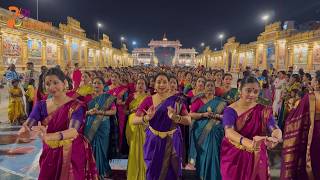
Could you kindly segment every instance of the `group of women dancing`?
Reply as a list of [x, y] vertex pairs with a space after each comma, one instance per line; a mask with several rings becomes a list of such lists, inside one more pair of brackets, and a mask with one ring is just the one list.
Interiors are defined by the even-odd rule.
[[37, 133], [43, 139], [43, 150], [40, 159], [40, 170], [39, 179], [102, 179], [112, 177], [112, 171], [108, 160], [115, 158], [128, 158], [127, 179], [132, 180], [173, 180], [182, 179], [182, 168], [194, 169], [199, 179], [208, 180], [257, 179], [261, 180], [270, 178], [267, 150], [275, 147], [283, 142], [283, 154], [281, 175], [282, 179], [291, 179], [310, 178], [319, 179], [320, 165], [319, 153], [320, 131], [319, 121], [320, 105], [320, 74], [316, 75], [312, 81], [313, 91], [306, 93], [300, 103], [288, 113], [288, 117], [284, 122], [284, 138], [275, 118], [272, 106], [264, 105], [259, 102], [262, 87], [258, 78], [249, 73], [240, 81], [237, 88], [232, 87], [233, 76], [221, 70], [208, 70], [200, 68], [188, 69], [173, 67], [133, 67], [129, 68], [107, 68], [101, 71], [87, 71], [82, 73], [82, 83], [75, 89], [69, 88], [68, 77], [60, 68], [51, 68], [46, 72], [42, 81], [43, 85], [43, 92], [36, 92], [48, 95], [36, 102], [27, 120], [19, 131], [19, 137], [21, 141], [30, 141], [31, 133]]

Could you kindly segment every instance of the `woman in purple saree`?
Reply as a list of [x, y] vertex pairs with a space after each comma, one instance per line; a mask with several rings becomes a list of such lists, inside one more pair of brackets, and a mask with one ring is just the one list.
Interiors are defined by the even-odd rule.
[[[64, 74], [60, 69], [52, 68], [47, 73], [45, 79], [45, 86], [52, 98], [46, 101], [39, 101], [35, 106], [27, 121], [23, 126], [19, 132], [20, 138], [27, 141], [30, 136], [30, 129], [40, 132], [40, 136], [43, 140], [43, 148], [40, 160], [40, 173], [38, 179], [42, 180], [53, 179], [97, 179], [97, 173], [95, 163], [90, 146], [83, 135], [86, 106], [78, 100], [74, 100], [65, 95], [65, 88], [67, 84]], [[35, 126], [41, 121], [41, 126]]]
[[144, 146], [144, 158], [147, 170], [146, 175], [146, 180], [176, 180], [182, 178], [182, 148], [183, 148], [181, 131], [178, 124], [182, 124], [187, 125], [191, 123], [191, 119], [187, 112], [186, 107], [182, 102], [179, 96], [173, 95], [172, 97], [169, 91], [169, 79], [167, 75], [162, 72], [155, 77], [155, 88], [157, 92], [155, 95], [147, 97], [138, 108], [134, 122], [136, 124], [148, 124], [149, 126], [146, 130], [146, 140]]
[[307, 180], [307, 179], [312, 180], [312, 179], [319, 180], [320, 178], [320, 109], [320, 71], [318, 71], [315, 78], [312, 81], [312, 86], [315, 92], [308, 94], [306, 94], [295, 109], [290, 112], [285, 122], [284, 131], [284, 141], [282, 153], [281, 174], [281, 179], [286, 180], [296, 180], [300, 179]]
[[[267, 147], [272, 148], [280, 142], [282, 138], [281, 130], [276, 125], [272, 113], [271, 107], [267, 107], [256, 103], [260, 90], [258, 81], [253, 77], [249, 76], [242, 80], [240, 88], [240, 99], [225, 109], [223, 117], [223, 123], [225, 130], [225, 137], [222, 142], [221, 149], [221, 174], [223, 180], [265, 180], [269, 179], [268, 166]], [[271, 134], [271, 137], [267, 137], [268, 129]]]

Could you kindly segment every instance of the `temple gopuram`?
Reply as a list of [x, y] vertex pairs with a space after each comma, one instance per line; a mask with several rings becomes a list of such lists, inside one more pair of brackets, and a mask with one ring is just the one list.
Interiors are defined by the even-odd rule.
[[186, 49], [182, 48], [181, 49], [182, 45], [179, 40], [173, 41], [171, 41], [166, 38], [165, 34], [162, 40], [151, 40], [149, 44], [148, 43], [149, 48], [135, 48], [132, 52], [132, 54], [134, 65], [166, 65], [189, 66], [195, 66], [195, 58], [197, 53], [195, 49], [194, 48]]
[[102, 39], [97, 41], [87, 38], [85, 30], [81, 28], [79, 21], [71, 17], [67, 17], [67, 24], [60, 23], [58, 27], [53, 26], [52, 23], [41, 22], [27, 17], [21, 17], [22, 15], [19, 8], [15, 9], [13, 7], [9, 7], [10, 11], [6, 9], [0, 8], [0, 65], [2, 72], [9, 64], [14, 63], [18, 70], [23, 70], [26, 66], [26, 62], [33, 62], [36, 68], [38, 68], [43, 65], [50, 67], [57, 65], [64, 67], [70, 67], [77, 63], [84, 69], [95, 69], [101, 67], [112, 66], [117, 67], [134, 65], [133, 64], [132, 58], [125, 45], [120, 49], [113, 48], [108, 36], [104, 34]]
[[298, 30], [294, 28], [294, 24], [291, 20], [283, 24], [280, 22], [276, 22], [272, 24], [265, 26], [265, 31], [260, 34], [255, 42], [251, 42], [248, 44], [241, 44], [237, 42], [235, 37], [229, 38], [220, 51], [213, 51], [207, 46], [204, 51], [196, 57], [196, 64], [201, 66], [224, 69], [228, 71], [237, 72], [244, 69], [246, 66], [250, 66], [251, 68], [268, 69], [274, 68], [278, 70], [285, 70], [289, 67], [293, 67], [295, 71], [302, 68], [309, 72], [313, 72], [320, 69], [320, 27], [307, 30]]

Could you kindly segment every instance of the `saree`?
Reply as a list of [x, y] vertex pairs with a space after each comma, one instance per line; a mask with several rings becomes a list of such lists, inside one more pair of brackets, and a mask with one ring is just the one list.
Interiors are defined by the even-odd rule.
[[129, 146], [128, 166], [127, 169], [127, 179], [130, 180], [143, 180], [145, 179], [146, 169], [145, 163], [143, 157], [143, 145], [145, 142], [145, 126], [143, 125], [135, 125], [133, 124], [133, 120], [135, 117], [135, 112], [138, 107], [144, 99], [147, 96], [143, 94], [133, 99], [129, 105], [129, 109], [131, 113], [129, 116], [127, 124], [126, 133], [127, 142]]
[[[265, 180], [269, 179], [268, 166], [268, 162], [267, 149], [265, 143], [260, 141], [260, 147], [258, 151], [249, 150], [244, 148], [239, 142], [234, 142], [224, 137], [221, 146], [221, 169], [220, 167], [222, 178], [224, 180]], [[234, 130], [244, 137], [252, 140], [254, 136], [266, 136], [267, 132], [267, 127], [272, 116], [272, 109], [261, 104], [257, 104], [256, 106], [250, 109], [239, 116], [235, 110], [229, 107], [224, 110], [223, 121], [225, 128], [228, 121], [235, 120], [234, 126]]]
[[9, 91], [10, 96], [9, 96], [8, 115], [9, 122], [12, 124], [16, 123], [17, 124], [23, 123], [21, 122], [26, 119], [26, 115], [24, 107], [24, 102], [22, 96], [22, 91], [20, 88], [16, 88], [12, 87]]
[[[47, 112], [46, 105], [46, 101], [39, 101], [36, 105], [29, 117], [28, 123], [36, 125], [39, 120], [41, 124], [47, 126], [47, 133], [54, 133], [66, 130], [73, 126], [79, 133], [75, 139], [69, 140], [53, 141], [57, 143], [43, 142], [43, 149], [40, 158], [40, 171], [38, 179], [42, 180], [53, 179], [57, 180], [60, 179], [97, 179], [96, 165], [92, 153], [91, 148], [85, 137], [83, 135], [85, 106], [80, 102], [76, 100], [71, 100], [63, 105], [53, 112], [49, 114]], [[56, 147], [52, 145], [56, 143]]]
[[[85, 136], [89, 141], [92, 147], [92, 149], [96, 162], [97, 169], [100, 177], [102, 178], [107, 175], [111, 174], [111, 168], [109, 162], [108, 154], [109, 146], [110, 124], [110, 116], [92, 115], [87, 115], [86, 119], [86, 123], [84, 131]], [[95, 108], [99, 110], [107, 111], [111, 109], [115, 102], [116, 98], [108, 94], [103, 94], [97, 97], [96, 97], [88, 103], [88, 110]]]
[[[125, 143], [125, 132], [126, 120], [125, 105], [119, 104], [118, 103], [116, 104], [117, 110], [117, 121], [119, 121], [113, 124], [117, 127], [113, 127], [118, 129], [117, 130], [116, 133], [118, 134], [117, 145], [118, 151], [122, 150], [123, 146]], [[117, 97], [118, 100], [126, 101], [126, 100], [128, 96], [127, 92], [127, 88], [123, 87], [124, 86], [120, 86], [109, 90], [107, 93], [116, 97]]]
[[231, 88], [229, 91], [225, 92], [224, 91], [220, 97], [222, 97], [226, 102], [227, 100], [227, 104], [231, 104], [236, 101], [237, 101], [239, 97], [238, 98], [239, 93], [238, 95], [238, 89], [236, 88]]
[[[193, 125], [192, 130], [192, 134], [194, 141], [196, 149], [196, 168], [197, 174], [200, 178], [205, 180], [208, 179], [212, 179], [217, 180], [221, 179], [220, 168], [220, 148], [222, 140], [224, 136], [224, 130], [222, 125], [219, 121], [214, 119], [202, 118], [203, 119], [196, 120]], [[221, 114], [223, 111], [227, 103], [223, 99], [219, 97], [215, 97], [215, 98], [211, 100], [202, 106], [196, 113], [202, 113], [210, 111], [216, 114]]]
[[308, 180], [316, 179], [320, 179], [320, 154], [319, 156], [320, 148], [320, 119], [319, 112], [316, 112], [316, 105], [317, 103], [314, 94], [306, 94], [300, 102], [296, 109], [289, 113], [285, 123], [284, 130], [284, 140], [282, 153], [281, 174], [281, 179], [285, 180], [294, 179], [292, 180], [304, 179]]
[[[171, 96], [163, 102], [156, 107], [156, 111], [154, 116], [149, 122], [149, 126], [146, 130], [146, 138], [144, 146], [144, 158], [146, 165], [146, 179], [151, 180], [176, 180], [182, 178], [182, 137], [180, 127], [176, 124], [168, 117], [166, 108], [170, 106], [176, 110], [178, 114], [187, 113], [185, 106], [180, 101], [180, 97], [176, 96]], [[137, 111], [136, 115], [141, 116], [143, 115], [145, 110], [149, 109], [153, 104], [151, 95], [142, 102]], [[166, 136], [162, 136], [161, 134], [164, 134], [166, 131]]]

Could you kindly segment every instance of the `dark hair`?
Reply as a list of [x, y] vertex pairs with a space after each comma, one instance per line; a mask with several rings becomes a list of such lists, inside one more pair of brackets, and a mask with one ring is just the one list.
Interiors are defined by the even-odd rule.
[[228, 76], [232, 78], [233, 77], [232, 74], [228, 73], [225, 73], [223, 79], [226, 79], [224, 78]]
[[145, 83], [146, 87], [148, 87], [148, 83], [146, 79], [141, 77], [140, 77], [136, 79], [136, 84], [139, 80], [143, 80]]
[[209, 79], [205, 79], [205, 84], [210, 83], [208, 82], [212, 82], [215, 88], [215, 80]]
[[106, 84], [104, 78], [103, 78], [100, 76], [95, 76], [97, 77], [93, 78], [92, 82], [96, 79], [100, 80], [105, 87]]
[[19, 83], [21, 81], [18, 79], [13, 79], [11, 82], [12, 85], [17, 82]]
[[292, 74], [292, 76], [291, 77], [296, 79], [297, 82], [300, 82], [300, 76], [297, 74]]
[[284, 75], [286, 75], [286, 72], [282, 70], [283, 71], [280, 71], [278, 72]]
[[265, 77], [268, 77], [268, 70], [263, 70], [262, 74], [261, 75]]
[[28, 85], [36, 86], [35, 85], [35, 80], [34, 79], [30, 79], [28, 83]]
[[320, 84], [320, 70], [319, 70], [318, 71], [317, 70], [315, 74], [317, 75], [315, 77], [319, 84]]
[[250, 76], [250, 71], [247, 70], [243, 72], [243, 76], [244, 78]]
[[311, 74], [310, 73], [306, 73], [303, 75], [307, 77], [306, 78], [310, 81], [312, 80]]
[[[170, 78], [169, 75], [167, 73], [163, 72], [159, 72], [154, 78], [155, 81], [159, 76], [165, 76], [168, 80], [169, 82]], [[190, 74], [192, 75], [191, 72]]]
[[52, 68], [51, 68], [46, 72], [45, 77], [50, 76], [57, 76], [58, 79], [63, 82], [66, 80], [66, 76], [62, 70], [58, 68], [54, 67]]
[[255, 83], [259, 85], [259, 83], [257, 79], [253, 76], [246, 76], [248, 77], [244, 77], [241, 81], [240, 87], [240, 91], [246, 84]]
[[302, 76], [305, 74], [303, 68], [300, 68], [298, 71], [299, 75]]

